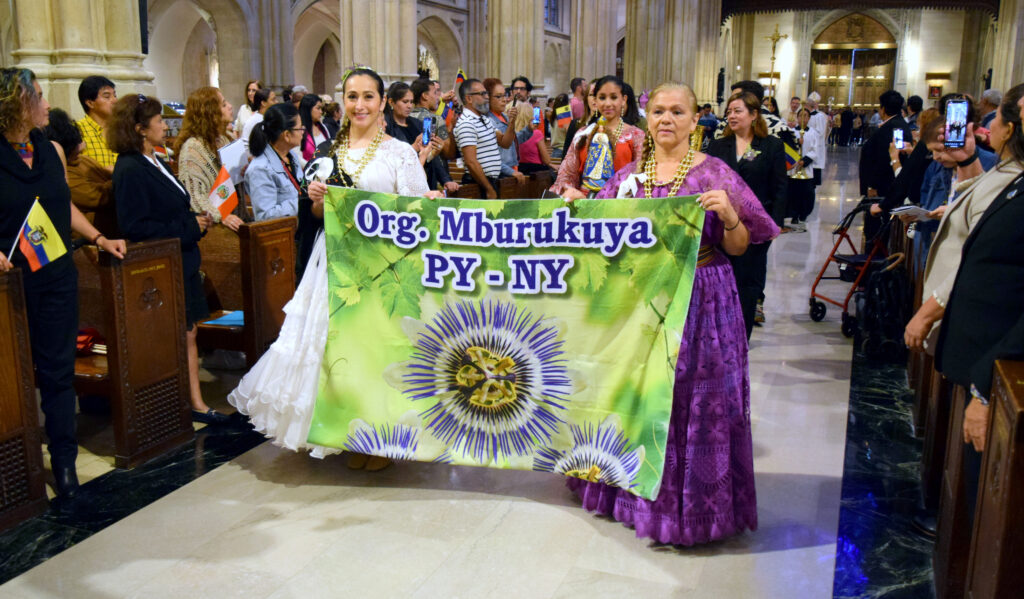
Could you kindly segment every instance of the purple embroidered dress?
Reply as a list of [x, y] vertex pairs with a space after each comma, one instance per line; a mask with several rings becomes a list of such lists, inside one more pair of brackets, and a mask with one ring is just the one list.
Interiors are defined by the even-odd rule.
[[[606, 515], [635, 528], [638, 537], [648, 537], [665, 544], [690, 545], [709, 542], [757, 528], [757, 520], [749, 400], [748, 344], [731, 264], [719, 247], [710, 262], [697, 267], [690, 307], [678, 357], [662, 484], [657, 500], [649, 501], [617, 488], [570, 478], [567, 485], [581, 498], [585, 509]], [[677, 195], [697, 194], [712, 190], [724, 190], [750, 235], [751, 244], [771, 240], [781, 232], [738, 174], [717, 158], [708, 157], [690, 170]], [[724, 226], [715, 213], [706, 212], [701, 246], [718, 246], [722, 240]], [[619, 186], [635, 171], [635, 162], [619, 171], [595, 197], [617, 198]], [[651, 197], [667, 197], [668, 185], [654, 187]], [[636, 196], [644, 194], [643, 184], [637, 186]]]

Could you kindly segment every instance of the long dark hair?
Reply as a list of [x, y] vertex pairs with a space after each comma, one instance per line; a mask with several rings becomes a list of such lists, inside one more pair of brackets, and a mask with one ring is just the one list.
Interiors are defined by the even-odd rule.
[[[346, 74], [342, 82], [342, 92], [344, 95], [347, 83], [352, 77], [359, 76], [368, 76], [375, 80], [378, 94], [383, 98], [385, 86], [382, 79], [376, 72], [369, 68], [359, 67], [351, 70]], [[347, 117], [343, 115], [342, 122], [331, 148], [331, 154], [335, 153], [342, 139], [348, 135], [351, 125]]]
[[269, 100], [272, 90], [268, 88], [260, 88], [254, 92], [253, 104], [256, 107], [252, 109], [254, 113], [259, 111], [263, 103]]
[[254, 127], [249, 139], [249, 151], [254, 156], [261, 156], [269, 145], [277, 141], [281, 135], [293, 127], [297, 116], [299, 116], [299, 111], [292, 103], [284, 102], [271, 106], [265, 113], [262, 121]]
[[322, 125], [313, 121], [312, 114], [312, 109], [323, 101], [315, 94], [307, 94], [302, 97], [299, 103], [298, 109], [298, 113], [301, 123], [305, 130], [303, 134], [302, 143], [304, 145], [307, 138], [313, 139], [314, 127]]
[[386, 117], [389, 121], [393, 121], [393, 107], [391, 106], [391, 102], [397, 102], [405, 97], [411, 90], [410, 86], [406, 83], [398, 81], [391, 84], [387, 91], [387, 102], [384, 107], [384, 112]]
[[623, 121], [632, 126], [636, 126], [640, 123], [641, 117], [637, 100], [634, 90], [628, 83], [623, 83], [623, 92], [626, 97], [626, 105], [625, 112], [622, 117]]
[[1019, 105], [1020, 100], [1024, 95], [1024, 84], [1018, 84], [1006, 92], [999, 107], [999, 114], [1004, 125], [1014, 127], [1011, 135], [1004, 146], [1004, 150], [1019, 164], [1024, 164], [1024, 130], [1022, 126], [1021, 109]]
[[[597, 80], [592, 89], [593, 93], [592, 95], [596, 97], [602, 87], [610, 83], [618, 87], [625, 97], [626, 86], [623, 80], [616, 76], [612, 75], [606, 75]], [[585, 139], [581, 139], [580, 143], [576, 147], [576, 151], [589, 146], [598, 129], [596, 126]], [[618, 140], [614, 136], [614, 132], [606, 131], [613, 152]], [[627, 97], [627, 107], [628, 105], [628, 95]], [[626, 122], [623, 117], [623, 122]]]
[[245, 89], [245, 94], [246, 102], [251, 110], [256, 113], [259, 109], [260, 104], [254, 96], [253, 102], [249, 102], [248, 97], [248, 89], [253, 83], [257, 84], [257, 91], [264, 89], [263, 81], [257, 80], [251, 80], [247, 82]]

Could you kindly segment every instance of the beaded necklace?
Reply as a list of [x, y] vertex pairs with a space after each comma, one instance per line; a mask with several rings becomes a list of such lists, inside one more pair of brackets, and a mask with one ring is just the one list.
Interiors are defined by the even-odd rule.
[[[366, 167], [372, 160], [385, 135], [384, 128], [378, 128], [377, 132], [362, 157], [357, 163], [356, 169], [349, 175], [354, 185], [356, 185], [361, 174]], [[343, 166], [348, 154], [350, 141], [347, 133], [340, 141], [339, 146], [336, 152], [336, 162], [339, 173], [346, 172]]]
[[669, 182], [659, 183], [656, 180], [657, 164], [653, 153], [647, 160], [645, 166], [645, 173], [647, 182], [645, 185], [645, 197], [650, 200], [653, 187], [661, 185], [673, 184], [667, 197], [676, 197], [677, 194], [693, 164], [695, 153], [693, 145], [690, 145], [687, 154], [680, 162], [673, 177]]
[[33, 158], [34, 154], [34, 147], [32, 141], [26, 142], [9, 142], [23, 160], [28, 160]]
[[619, 121], [614, 132], [610, 140], [610, 144], [613, 149], [613, 153], [616, 145], [622, 133], [624, 126], [624, 122], [620, 116]]

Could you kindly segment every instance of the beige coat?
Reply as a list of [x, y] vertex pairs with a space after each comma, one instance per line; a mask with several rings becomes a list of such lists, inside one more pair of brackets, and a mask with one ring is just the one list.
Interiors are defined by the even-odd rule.
[[[925, 268], [922, 303], [932, 296], [943, 308], [947, 304], [960, 264], [963, 244], [991, 203], [1021, 172], [1021, 165], [1011, 160], [1003, 160], [994, 168], [977, 177], [958, 184], [959, 197], [947, 209], [940, 222], [932, 242]], [[933, 326], [927, 346], [933, 348], [941, 321], [937, 321]]]

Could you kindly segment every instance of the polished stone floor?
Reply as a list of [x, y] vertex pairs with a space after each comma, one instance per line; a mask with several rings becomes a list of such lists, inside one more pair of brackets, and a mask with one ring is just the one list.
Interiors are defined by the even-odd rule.
[[[84, 486], [95, 498], [95, 527], [46, 528], [60, 517], [51, 513], [0, 537], [5, 550], [0, 572], [24, 572], [0, 587], [2, 597], [404, 597], [791, 597], [888, 596], [870, 578], [893, 566], [871, 559], [889, 539], [863, 532], [873, 520], [841, 540], [837, 567], [841, 495], [859, 488], [844, 481], [844, 460], [851, 467], [847, 436], [851, 373], [852, 343], [840, 334], [838, 314], [832, 309], [823, 322], [811, 322], [806, 311], [810, 284], [831, 246], [833, 224], [856, 204], [855, 153], [835, 153], [806, 233], [785, 234], [771, 247], [765, 325], [755, 331], [751, 347], [752, 414], [760, 529], [726, 541], [684, 550], [652, 544], [617, 523], [583, 512], [560, 478], [540, 474], [402, 462], [380, 473], [351, 472], [338, 455], [319, 461], [262, 443], [244, 430], [201, 433], [202, 443], [131, 473], [107, 472], [100, 426], [90, 456], [93, 480]], [[118, 489], [118, 475], [139, 477], [164, 490], [143, 496], [139, 511], [110, 515], [100, 489]], [[235, 374], [210, 370], [207, 389], [229, 390]], [[846, 284], [828, 283], [824, 290], [845, 293]], [[844, 515], [858, 506], [844, 500]], [[877, 380], [866, 370], [865, 382]]]

